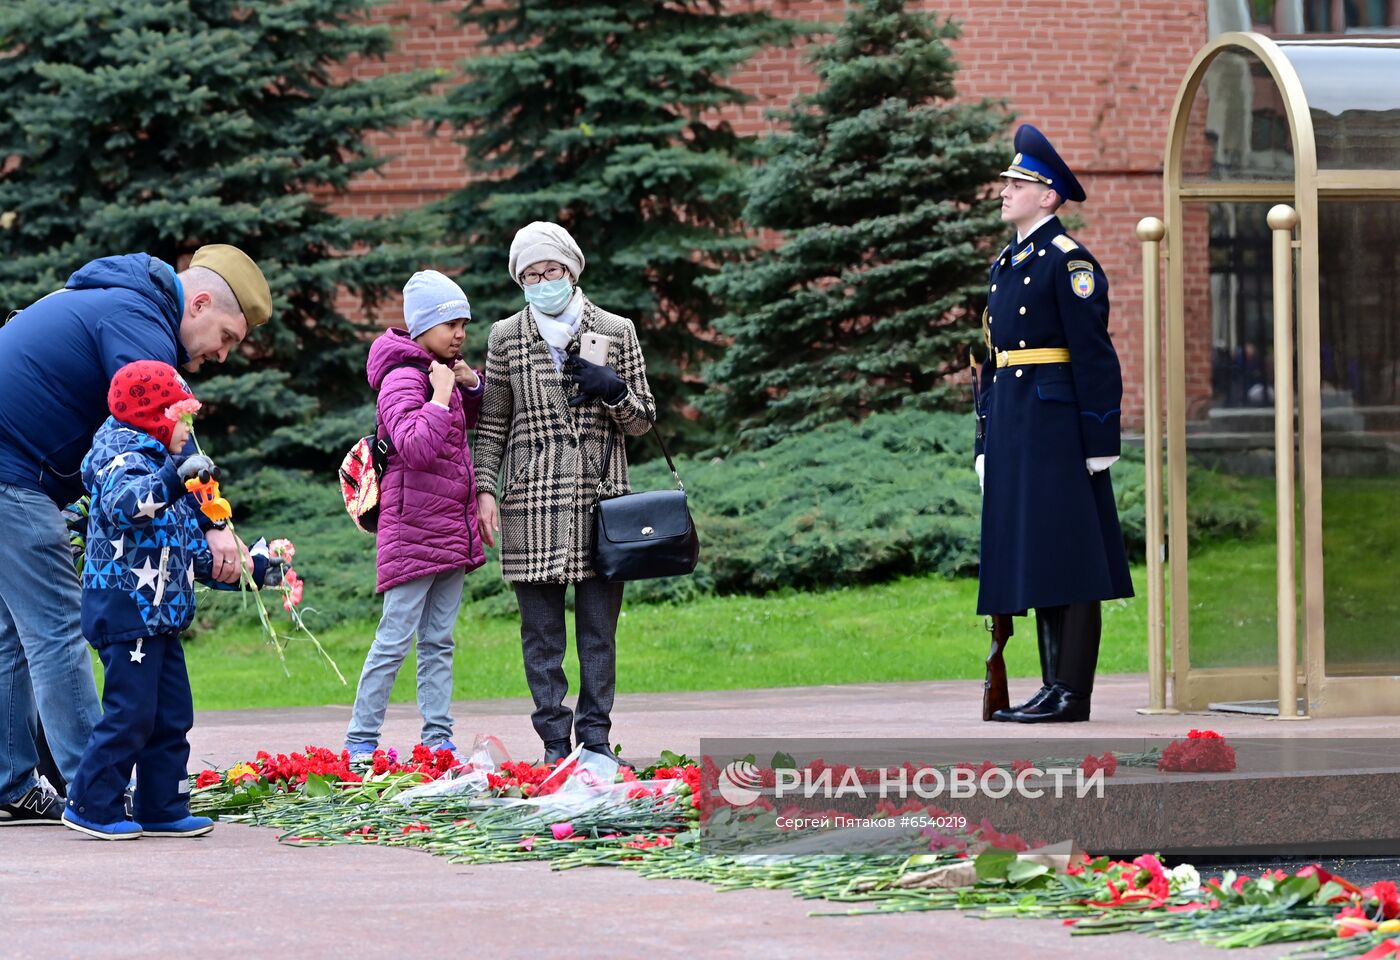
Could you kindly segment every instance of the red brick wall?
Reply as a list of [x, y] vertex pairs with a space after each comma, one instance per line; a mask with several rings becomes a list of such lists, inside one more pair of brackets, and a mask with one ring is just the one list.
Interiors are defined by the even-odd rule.
[[[1141, 422], [1141, 253], [1133, 228], [1141, 216], [1162, 216], [1162, 162], [1170, 110], [1187, 65], [1206, 40], [1205, 6], [1164, 0], [1065, 0], [1048, 6], [1041, 0], [951, 0], [941, 3], [915, 1], [911, 4], [954, 17], [964, 29], [955, 46], [960, 65], [958, 88], [963, 97], [1005, 99], [1020, 121], [1033, 122], [1049, 135], [1085, 186], [1090, 202], [1068, 208], [1083, 221], [1075, 235], [1099, 257], [1111, 281], [1113, 306], [1112, 329], [1125, 366], [1125, 423], [1136, 428]], [[420, 125], [372, 139], [375, 148], [393, 157], [380, 173], [360, 178], [337, 208], [356, 215], [382, 213], [419, 203], [460, 186], [466, 175], [461, 150], [445, 131], [431, 138]], [[385, 61], [354, 65], [355, 76], [429, 67], [452, 69], [475, 52], [480, 39], [455, 24], [455, 5], [419, 0], [398, 0], [380, 14], [400, 28], [399, 49]], [[816, 87], [815, 79], [794, 50], [761, 51], [733, 81], [756, 96], [755, 102], [734, 112], [732, 119], [740, 129], [758, 134], [771, 126], [762, 113]], [[796, 19], [838, 21], [846, 4], [820, 0], [752, 0], [753, 4]]]

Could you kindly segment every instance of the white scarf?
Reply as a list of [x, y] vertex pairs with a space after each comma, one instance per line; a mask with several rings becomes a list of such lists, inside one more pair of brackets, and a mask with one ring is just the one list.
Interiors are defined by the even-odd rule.
[[557, 370], [562, 370], [562, 365], [567, 355], [566, 348], [576, 335], [583, 316], [583, 296], [580, 288], [576, 287], [573, 296], [560, 314], [553, 317], [544, 315], [532, 307], [530, 311], [539, 334], [549, 347]]

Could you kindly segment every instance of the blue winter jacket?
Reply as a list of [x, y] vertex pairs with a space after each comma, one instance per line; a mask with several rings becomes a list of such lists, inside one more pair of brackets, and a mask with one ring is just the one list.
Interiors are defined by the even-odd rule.
[[159, 360], [174, 366], [189, 359], [178, 338], [184, 293], [172, 267], [143, 253], [96, 259], [73, 273], [65, 287], [25, 308], [0, 329], [0, 482], [45, 492], [60, 506], [76, 500], [84, 492], [79, 467], [96, 431], [108, 414], [106, 395], [112, 377], [121, 366], [137, 360]]
[[189, 626], [195, 611], [194, 581], [211, 577], [212, 557], [200, 525], [198, 505], [178, 475], [178, 460], [151, 436], [108, 417], [94, 436], [91, 450], [82, 462], [82, 480], [92, 495], [82, 586], [81, 618], [84, 635], [95, 646], [133, 641], [139, 637], [173, 636]]

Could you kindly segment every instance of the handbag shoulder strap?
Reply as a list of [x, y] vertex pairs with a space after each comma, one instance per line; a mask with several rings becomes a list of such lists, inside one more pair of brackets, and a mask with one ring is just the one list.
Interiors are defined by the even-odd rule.
[[[678, 490], [684, 493], [685, 489], [654, 416], [650, 421], [651, 425], [650, 433], [656, 437]], [[601, 494], [601, 489], [611, 465], [611, 455], [614, 447], [616, 436], [616, 425], [609, 417], [608, 434], [599, 476], [598, 488]]]

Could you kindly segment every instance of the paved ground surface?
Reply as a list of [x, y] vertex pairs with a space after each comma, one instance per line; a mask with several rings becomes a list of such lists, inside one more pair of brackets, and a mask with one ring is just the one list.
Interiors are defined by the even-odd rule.
[[[809, 918], [813, 905], [781, 891], [718, 892], [700, 883], [643, 880], [624, 871], [601, 869], [555, 873], [541, 863], [463, 868], [416, 851], [362, 847], [298, 849], [277, 845], [270, 831], [224, 823], [208, 837], [191, 841], [145, 839], [127, 844], [100, 843], [59, 828], [12, 828], [0, 833], [0, 957], [81, 958], [193, 955], [340, 957], [359, 952], [446, 958], [483, 952], [508, 958], [558, 952], [574, 957], [649, 957], [682, 951], [714, 956], [814, 957], [1023, 955], [1090, 958], [1215, 956], [1214, 949], [1126, 935], [1072, 939], [1059, 923], [1012, 920], [980, 922], [950, 912], [845, 918]], [[1005, 736], [979, 721], [980, 683], [938, 682], [618, 697], [614, 737], [634, 759], [654, 757], [664, 748], [696, 753], [702, 736]], [[264, 748], [275, 751], [341, 743], [348, 707], [200, 713], [195, 724], [193, 765], [224, 765]], [[1132, 711], [1144, 700], [1145, 677], [1104, 678], [1095, 696], [1095, 723], [1037, 731], [1048, 736], [1163, 736], [1206, 724], [1200, 717], [1141, 717]], [[517, 757], [533, 758], [538, 751], [525, 701], [481, 701], [456, 704], [457, 740], [468, 744], [476, 733], [496, 733]], [[1334, 720], [1284, 725], [1244, 716], [1211, 716], [1207, 725], [1229, 736], [1394, 736], [1392, 720]], [[417, 718], [412, 706], [394, 706], [385, 731], [385, 745], [410, 745], [417, 740]], [[1277, 957], [1289, 951], [1284, 947], [1251, 951], [1250, 956]]]

